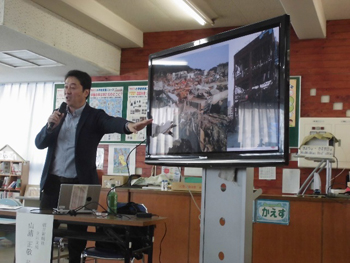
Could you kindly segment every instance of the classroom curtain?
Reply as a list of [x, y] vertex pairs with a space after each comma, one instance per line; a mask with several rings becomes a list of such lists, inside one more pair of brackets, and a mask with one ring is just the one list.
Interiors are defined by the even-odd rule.
[[42, 170], [46, 155], [46, 150], [38, 150], [34, 142], [36, 135], [47, 122], [47, 120], [53, 109], [54, 89], [54, 82], [40, 83], [20, 83], [0, 84], [0, 150], [3, 146], [8, 145], [24, 159], [30, 161], [29, 184], [39, 184]]

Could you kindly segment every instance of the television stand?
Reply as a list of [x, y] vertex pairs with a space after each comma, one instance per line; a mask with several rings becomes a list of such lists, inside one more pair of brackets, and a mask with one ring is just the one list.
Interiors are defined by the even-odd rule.
[[254, 192], [253, 188], [254, 172], [253, 168], [240, 168], [203, 168], [202, 194], [201, 217], [201, 222], [200, 263], [228, 262], [237, 263], [251, 263], [252, 259], [252, 233], [253, 211], [253, 201], [262, 193], [261, 189]]

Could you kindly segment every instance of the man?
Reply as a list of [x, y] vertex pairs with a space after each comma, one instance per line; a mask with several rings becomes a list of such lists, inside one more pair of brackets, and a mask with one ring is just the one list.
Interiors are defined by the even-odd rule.
[[[77, 70], [72, 70], [67, 73], [65, 77], [64, 95], [67, 104], [66, 113], [61, 113], [57, 110], [52, 113], [48, 118], [48, 122], [41, 130], [36, 137], [35, 142], [37, 149], [43, 149], [48, 148], [40, 184], [41, 193], [40, 196], [40, 209], [51, 209], [57, 207], [60, 188], [61, 183], [82, 184], [99, 184], [96, 168], [96, 155], [97, 147], [104, 134], [112, 133], [116, 132], [129, 134], [138, 132], [148, 125], [152, 123], [152, 120], [146, 120], [136, 123], [129, 122], [122, 118], [109, 116], [103, 110], [90, 107], [86, 100], [90, 94], [91, 84], [91, 78], [87, 73]], [[86, 245], [86, 241], [72, 239], [68, 240], [69, 258], [69, 263], [76, 263], [80, 262], [80, 254]], [[80, 226], [81, 231], [86, 231], [87, 226]], [[73, 228], [68, 225], [68, 229]], [[77, 230], [77, 225], [73, 229]]]

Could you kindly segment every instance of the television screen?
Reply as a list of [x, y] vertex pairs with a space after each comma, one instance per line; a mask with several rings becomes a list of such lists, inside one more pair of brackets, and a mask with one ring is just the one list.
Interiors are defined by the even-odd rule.
[[235, 29], [156, 53], [149, 55], [149, 99], [148, 118], [153, 118], [153, 124], [147, 128], [146, 163], [151, 164], [174, 166], [232, 166], [243, 167], [266, 166], [288, 164], [289, 138], [289, 42], [290, 22], [288, 14], [265, 21]]

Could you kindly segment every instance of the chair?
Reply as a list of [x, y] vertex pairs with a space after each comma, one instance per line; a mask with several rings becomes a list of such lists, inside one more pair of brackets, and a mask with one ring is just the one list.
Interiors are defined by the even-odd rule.
[[66, 239], [62, 237], [54, 237], [53, 243], [53, 247], [57, 247], [57, 263], [60, 263], [61, 256], [61, 252], [63, 252], [66, 244], [67, 244], [67, 239]]
[[[0, 240], [1, 238], [1, 237], [11, 241], [13, 243], [15, 243], [15, 231], [10, 230], [6, 229], [7, 230], [0, 231]], [[0, 200], [0, 204], [10, 206], [22, 206], [21, 202], [18, 201], [18, 200], [11, 198], [3, 198], [1, 199]]]
[[[111, 250], [106, 249], [91, 247], [89, 248], [85, 248], [81, 255], [81, 261], [79, 262], [83, 263], [84, 262], [84, 258], [93, 258], [95, 263], [97, 263], [97, 259], [109, 260], [120, 261], [124, 262], [125, 258], [123, 257], [125, 256], [118, 252], [109, 251]], [[132, 258], [129, 263], [133, 263], [135, 259], [136, 258]], [[142, 263], [144, 263], [144, 259], [142, 256]]]
[[0, 204], [11, 206], [22, 206], [22, 203], [15, 199], [11, 198], [4, 198], [0, 199]]
[[[100, 247], [94, 246], [96, 247], [93, 247], [85, 248], [81, 255], [81, 259], [80, 263], [83, 263], [85, 258], [93, 258], [95, 263], [97, 263], [97, 259], [111, 260], [118, 261], [123, 261], [125, 260], [125, 256], [123, 255], [122, 251], [117, 251], [112, 249]], [[133, 204], [130, 208], [130, 214], [136, 214], [136, 212], [147, 212], [147, 208], [142, 204], [138, 204], [132, 203]], [[133, 256], [130, 260], [131, 263], [133, 263], [135, 259], [141, 259], [143, 263], [144, 263], [144, 255], [142, 252], [142, 255], [138, 254], [139, 255], [133, 255]], [[124, 203], [118, 202], [117, 207], [117, 209], [123, 210], [123, 207], [126, 207], [128, 203]]]

